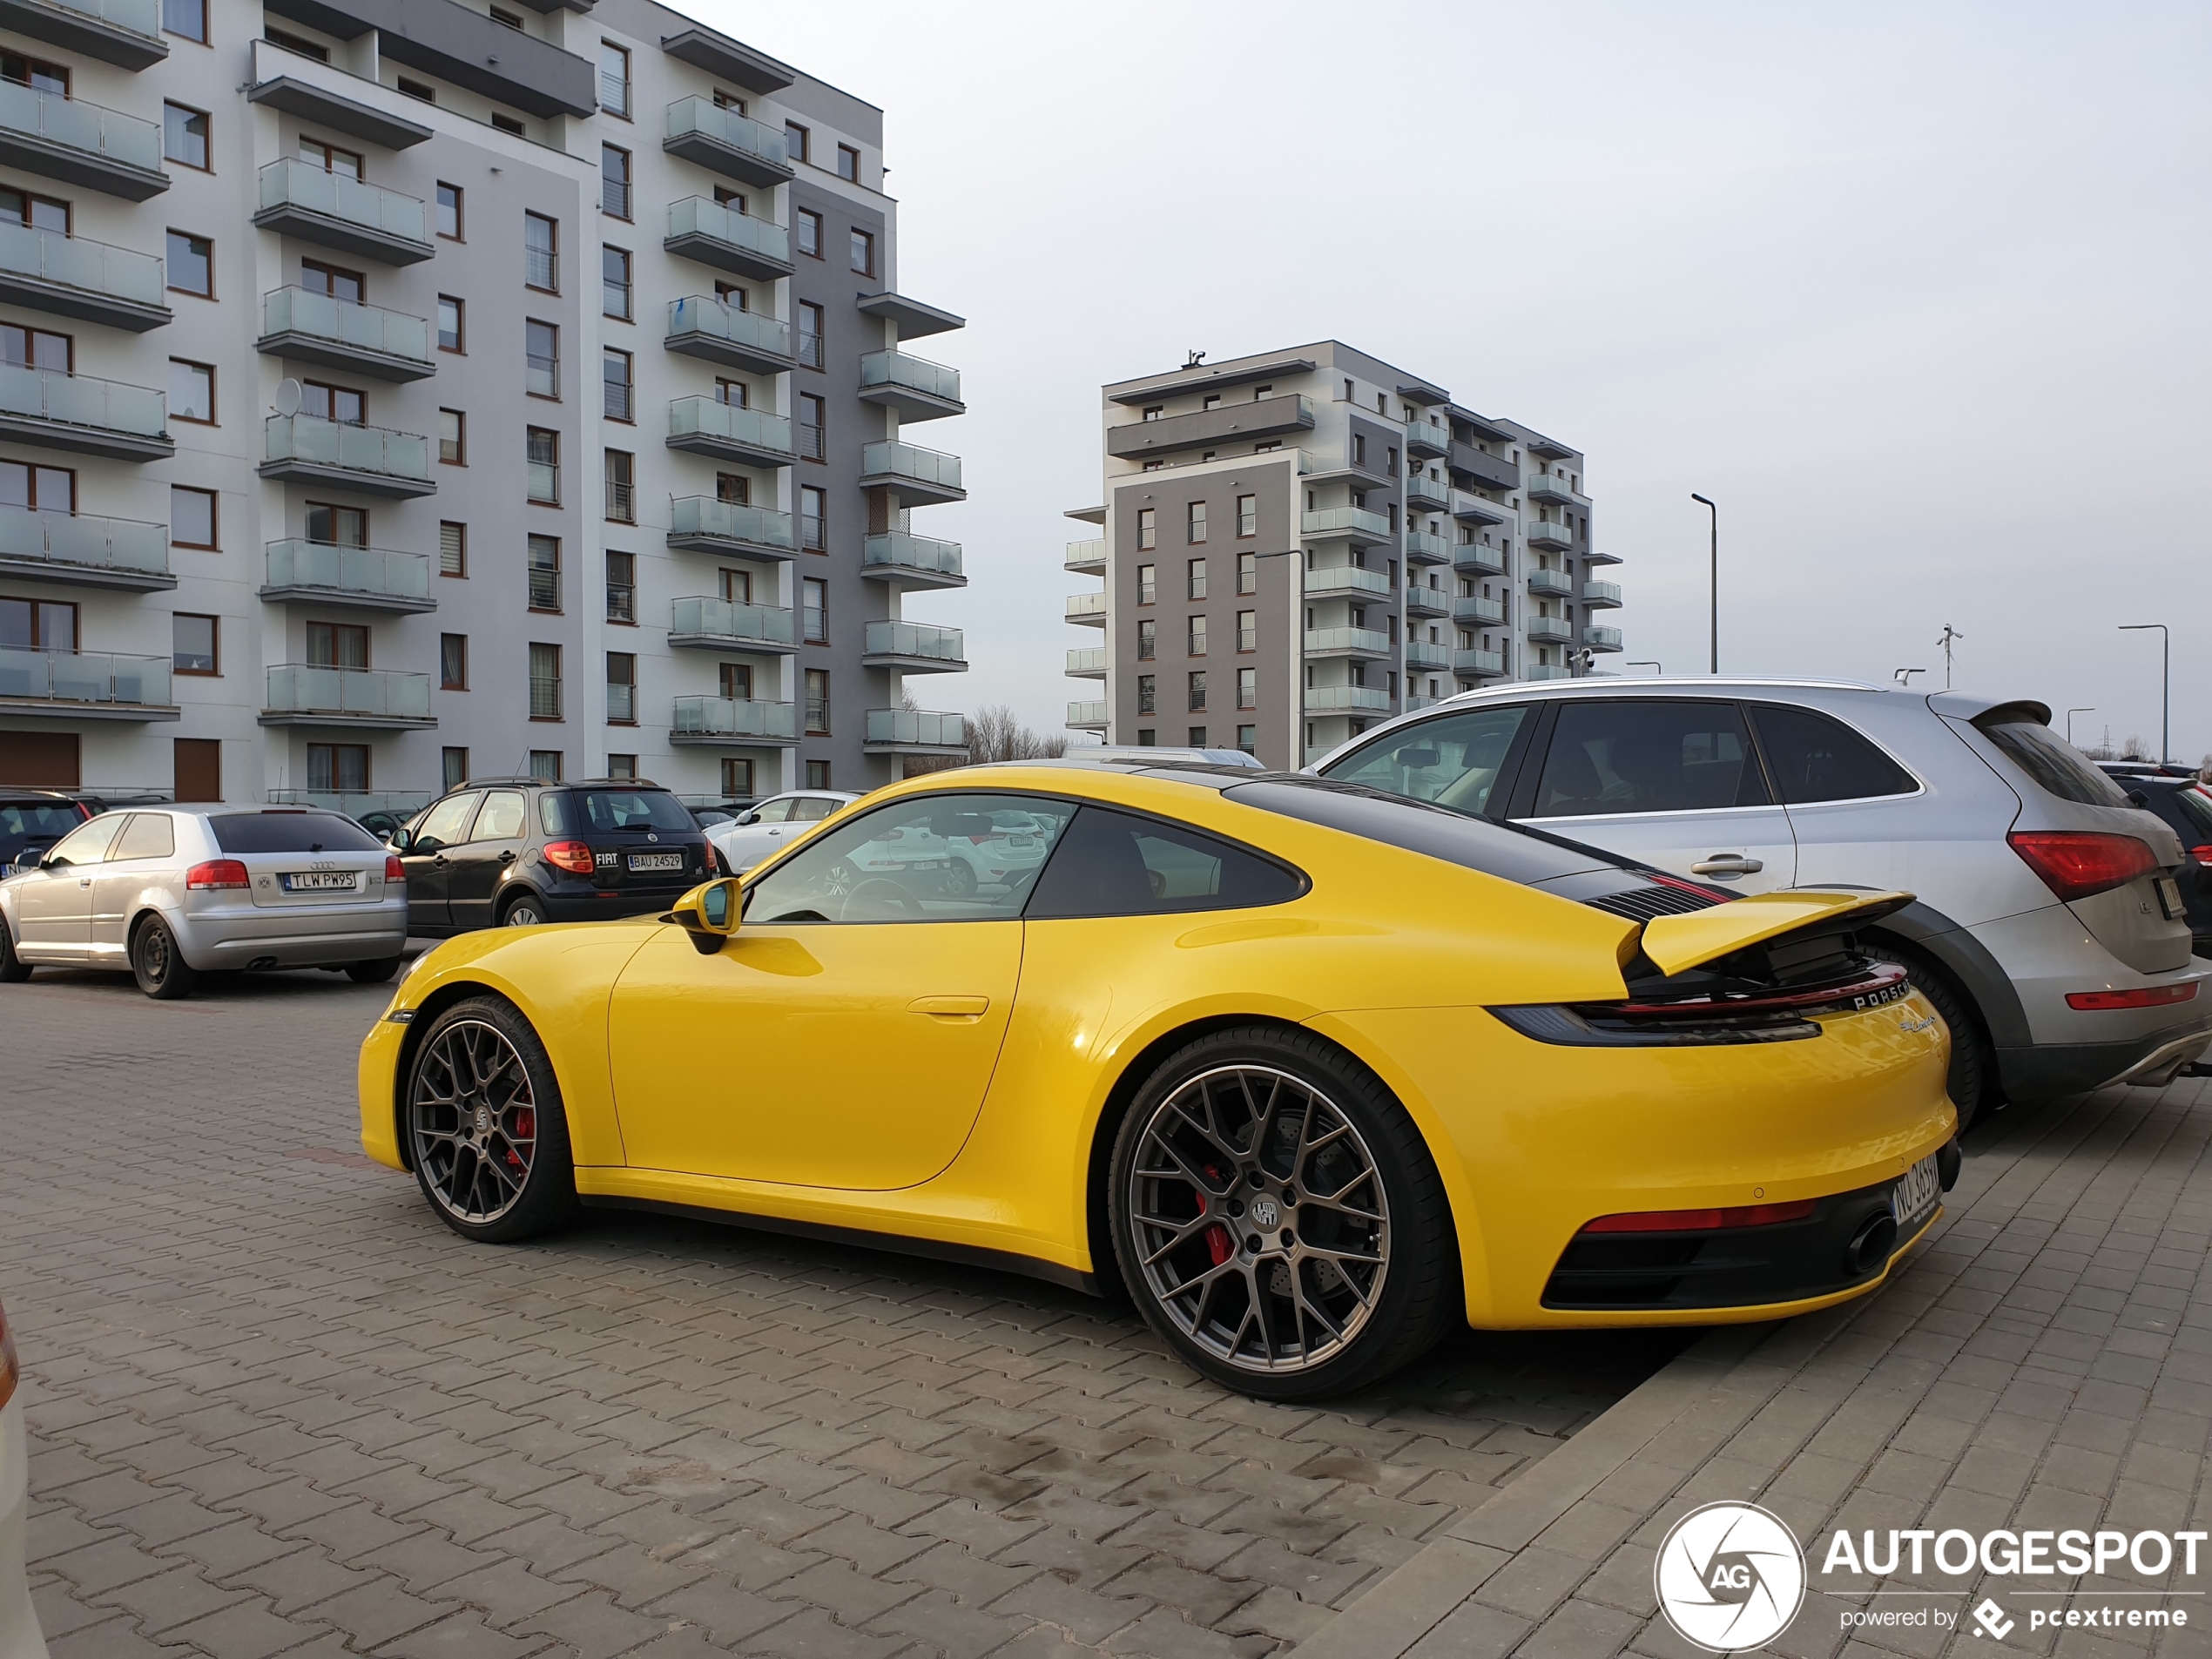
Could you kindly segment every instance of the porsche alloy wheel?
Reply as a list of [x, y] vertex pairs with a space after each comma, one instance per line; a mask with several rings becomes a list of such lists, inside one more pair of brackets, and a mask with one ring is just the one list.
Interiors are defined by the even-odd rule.
[[448, 1009], [433, 1027], [413, 1061], [408, 1100], [409, 1148], [421, 1189], [442, 1218], [466, 1236], [489, 1241], [521, 1237], [561, 1220], [574, 1203], [573, 1179], [558, 1092], [549, 1060], [526, 1021], [505, 1003], [482, 997]]

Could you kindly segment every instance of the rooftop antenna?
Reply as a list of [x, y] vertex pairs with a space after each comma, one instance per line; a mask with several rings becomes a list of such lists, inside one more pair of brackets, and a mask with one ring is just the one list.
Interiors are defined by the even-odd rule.
[[1184, 368], [1188, 370], [1201, 366], [1207, 354], [1199, 350], [1190, 350], [1188, 354]]
[[1954, 641], [1961, 640], [1966, 637], [1946, 623], [1942, 635], [1937, 643], [1943, 648], [1946, 665], [1946, 691], [1952, 689], [1952, 648]]
[[1892, 678], [1901, 688], [1909, 690], [1910, 677], [1914, 674], [1927, 672], [1925, 668], [1915, 667], [1912, 668], [1902, 667], [1893, 670]]

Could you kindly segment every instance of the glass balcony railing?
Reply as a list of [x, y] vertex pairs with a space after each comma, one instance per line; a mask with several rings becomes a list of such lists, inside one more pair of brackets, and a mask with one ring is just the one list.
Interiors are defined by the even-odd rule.
[[364, 304], [354, 303], [297, 287], [283, 287], [264, 294], [262, 327], [265, 337], [293, 333], [349, 348], [401, 359], [427, 367], [432, 362], [428, 322], [424, 319]]
[[266, 165], [260, 172], [260, 209], [264, 212], [285, 206], [311, 212], [390, 238], [428, 246], [430, 241], [428, 212], [424, 201], [326, 171], [313, 162], [287, 157]]
[[792, 423], [787, 417], [721, 401], [710, 396], [695, 395], [672, 400], [669, 406], [669, 436], [671, 441], [688, 439], [722, 442], [772, 454], [787, 455], [792, 453]]
[[1524, 539], [1529, 542], [1551, 545], [1568, 546], [1572, 544], [1574, 533], [1571, 526], [1564, 523], [1530, 520], [1525, 522], [1522, 528]]
[[1477, 596], [1461, 597], [1454, 601], [1452, 613], [1455, 622], [1476, 625], [1501, 625], [1505, 621], [1506, 609], [1501, 600]]
[[1595, 579], [1586, 579], [1583, 585], [1583, 596], [1585, 603], [1596, 605], [1619, 606], [1622, 602], [1622, 592], [1620, 584], [1612, 581]]
[[1502, 653], [1494, 650], [1471, 649], [1454, 651], [1452, 665], [1454, 672], [1465, 675], [1496, 675], [1504, 672]]
[[1356, 685], [1309, 687], [1304, 692], [1304, 705], [1307, 712], [1320, 714], [1341, 712], [1380, 712], [1388, 711], [1390, 698], [1381, 688]]
[[1569, 679], [1573, 677], [1571, 669], [1561, 664], [1534, 664], [1526, 665], [1522, 678], [1529, 681], [1548, 681]]
[[1304, 593], [1311, 597], [1359, 593], [1387, 596], [1393, 589], [1385, 572], [1351, 565], [1307, 569], [1304, 573]]
[[708, 339], [780, 358], [789, 358], [793, 352], [790, 325], [761, 314], [743, 310], [719, 300], [698, 295], [670, 301], [666, 342], [672, 345], [689, 339]]
[[1103, 623], [1107, 614], [1107, 597], [1103, 591], [1077, 594], [1067, 597], [1064, 617], [1070, 622]]
[[1480, 542], [1461, 542], [1454, 545], [1451, 552], [1455, 569], [1483, 574], [1501, 574], [1504, 569], [1504, 554], [1501, 549]]
[[678, 536], [713, 537], [786, 550], [793, 546], [792, 519], [791, 514], [711, 497], [679, 497], [671, 502], [671, 536]]
[[161, 32], [161, 10], [158, 0], [38, 0], [39, 3], [58, 12], [75, 15], [117, 29], [158, 39]]
[[793, 612], [788, 609], [730, 601], [709, 597], [678, 597], [672, 604], [671, 635], [745, 644], [790, 646], [796, 643]]
[[901, 532], [871, 535], [863, 541], [863, 569], [907, 570], [950, 578], [961, 578], [963, 572], [961, 543]]
[[966, 743], [964, 715], [960, 713], [882, 709], [866, 711], [865, 741], [873, 744], [894, 744], [948, 747], [961, 746]]
[[271, 542], [266, 545], [266, 586], [272, 590], [305, 590], [337, 596], [350, 595], [372, 599], [428, 604], [430, 593], [430, 561], [427, 556], [393, 550], [334, 544], [296, 538]]
[[170, 571], [168, 529], [165, 525], [98, 516], [37, 511], [19, 506], [0, 506], [0, 559], [28, 560], [94, 570], [165, 576]]
[[305, 414], [290, 415], [273, 415], [265, 420], [265, 461], [271, 462], [291, 461], [427, 483], [431, 478], [430, 443], [425, 436], [374, 427], [352, 425]]
[[1605, 651], [1619, 651], [1622, 647], [1622, 636], [1620, 628], [1607, 625], [1593, 624], [1585, 627], [1583, 635], [1584, 644], [1593, 650]]
[[790, 263], [789, 239], [786, 228], [703, 198], [688, 197], [671, 203], [669, 209], [669, 239], [694, 235], [705, 237], [786, 265]]
[[1409, 641], [1406, 644], [1404, 660], [1406, 668], [1410, 671], [1445, 670], [1450, 666], [1452, 653], [1450, 648], [1441, 644], [1420, 641]]
[[952, 402], [961, 402], [961, 375], [958, 370], [894, 349], [866, 354], [860, 360], [860, 387], [864, 390], [880, 387], [900, 387]]
[[1409, 558], [1442, 562], [1451, 557], [1451, 543], [1442, 535], [1422, 530], [1409, 530], [1406, 539], [1406, 550]]
[[1067, 705], [1066, 725], [1074, 729], [1103, 727], [1109, 723], [1109, 705], [1105, 699], [1069, 700]]
[[287, 663], [267, 669], [267, 709], [272, 712], [354, 718], [429, 720], [431, 679], [428, 673]]
[[1405, 594], [1407, 610], [1429, 615], [1440, 616], [1448, 613], [1452, 602], [1451, 597], [1441, 590], [1409, 584]]
[[1514, 516], [1514, 509], [1501, 503], [1492, 502], [1476, 494], [1454, 489], [1452, 493], [1451, 513], [1456, 517], [1463, 517], [1494, 523], [1506, 522]]
[[787, 169], [790, 164], [786, 135], [727, 107], [718, 106], [707, 98], [691, 95], [677, 100], [667, 106], [665, 138], [675, 144], [697, 136], [759, 158], [773, 168]]
[[268, 805], [309, 806], [338, 812], [357, 818], [367, 812], [381, 810], [406, 815], [427, 807], [433, 797], [428, 791], [354, 791], [273, 788], [266, 792], [266, 799]]
[[872, 656], [893, 656], [955, 663], [964, 661], [964, 633], [962, 630], [899, 620], [878, 620], [867, 622], [864, 631], [864, 652]]
[[1068, 570], [1086, 572], [1103, 568], [1106, 559], [1106, 543], [1103, 538], [1069, 542], [1066, 545], [1062, 565]]
[[1109, 653], [1103, 646], [1069, 649], [1066, 655], [1066, 674], [1071, 677], [1093, 678], [1104, 676], [1109, 665]]
[[1389, 539], [1392, 533], [1388, 520], [1382, 514], [1354, 507], [1342, 506], [1304, 512], [1301, 517], [1301, 533], [1305, 536], [1318, 537], [1349, 533], [1354, 536], [1379, 541]]
[[107, 653], [49, 651], [8, 646], [0, 648], [0, 698], [51, 703], [164, 707], [171, 703], [171, 661], [169, 658]]
[[862, 474], [907, 478], [921, 483], [950, 489], [961, 489], [961, 460], [958, 456], [896, 441], [883, 441], [863, 446]]
[[0, 269], [8, 274], [71, 288], [87, 293], [151, 307], [165, 306], [165, 261], [160, 258], [53, 231], [0, 223]]
[[165, 395], [161, 391], [92, 378], [0, 364], [0, 415], [49, 421], [57, 425], [121, 434], [150, 440], [165, 439]]
[[1573, 579], [1564, 571], [1544, 569], [1532, 569], [1526, 572], [1526, 584], [1529, 593], [1552, 597], [1570, 597], [1574, 593]]
[[1530, 642], [1567, 644], [1575, 641], [1574, 625], [1563, 618], [1545, 617], [1525, 617], [1524, 631]]
[[1409, 507], [1443, 510], [1448, 508], [1452, 492], [1448, 484], [1438, 480], [1431, 480], [1423, 474], [1408, 476], [1406, 484], [1406, 497]]
[[798, 736], [797, 705], [790, 702], [759, 701], [697, 695], [674, 698], [671, 729], [675, 735], [690, 737], [795, 740]]
[[1379, 631], [1345, 626], [1306, 630], [1304, 637], [1305, 650], [1310, 654], [1345, 652], [1386, 656], [1391, 653], [1391, 637]]
[[1561, 475], [1540, 473], [1524, 475], [1523, 486], [1526, 492], [1534, 498], [1572, 504], [1584, 502], [1587, 498], [1569, 482], [1568, 478]]
[[10, 81], [0, 82], [0, 130], [149, 172], [159, 172], [163, 163], [162, 131], [157, 124], [77, 98], [35, 91]]

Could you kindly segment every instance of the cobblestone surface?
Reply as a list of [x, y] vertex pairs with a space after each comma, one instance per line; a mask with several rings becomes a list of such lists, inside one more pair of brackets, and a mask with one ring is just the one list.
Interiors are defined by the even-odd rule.
[[469, 1245], [435, 1221], [412, 1184], [357, 1153], [353, 1053], [386, 994], [319, 974], [248, 979], [179, 1004], [150, 1003], [124, 979], [44, 973], [0, 992], [0, 1287], [19, 1339], [33, 1445], [30, 1568], [55, 1659], [165, 1655], [609, 1656], [1263, 1655], [1294, 1643], [1642, 1381], [1681, 1346], [1681, 1336], [1463, 1337], [1380, 1392], [1321, 1411], [1259, 1406], [1194, 1379], [1124, 1309], [1015, 1278], [707, 1225], [604, 1215], [556, 1239], [503, 1249]]

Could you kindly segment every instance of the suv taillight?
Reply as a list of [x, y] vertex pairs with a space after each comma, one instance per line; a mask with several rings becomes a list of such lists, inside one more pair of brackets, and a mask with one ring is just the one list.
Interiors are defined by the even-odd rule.
[[2097, 832], [2013, 832], [2006, 838], [2013, 848], [2060, 900], [2076, 900], [2117, 887], [2159, 868], [2156, 857], [2146, 842], [2132, 836]]
[[188, 891], [246, 889], [250, 884], [249, 872], [242, 862], [235, 860], [216, 860], [197, 863], [187, 871], [185, 885]]
[[0, 1407], [4, 1407], [15, 1391], [20, 1377], [19, 1363], [11, 1332], [7, 1323], [4, 1308], [0, 1308]]
[[2201, 866], [2212, 866], [2212, 844], [2195, 846], [2188, 850], [2188, 855], [2191, 860]]
[[594, 873], [596, 863], [592, 848], [583, 840], [565, 840], [548, 843], [543, 849], [543, 855], [547, 861], [560, 869], [574, 873], [589, 875]]

